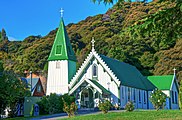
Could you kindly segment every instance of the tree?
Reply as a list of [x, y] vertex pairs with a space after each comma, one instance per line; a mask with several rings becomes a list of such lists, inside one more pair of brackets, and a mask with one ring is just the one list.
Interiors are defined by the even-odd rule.
[[162, 92], [161, 90], [157, 89], [156, 89], [153, 91], [152, 92], [149, 99], [150, 100], [157, 111], [161, 108], [163, 109], [164, 108], [167, 96], [167, 95]]
[[0, 64], [0, 74], [1, 72], [0, 81], [0, 110], [0, 114], [3, 114], [4, 110], [8, 107], [9, 107], [11, 111], [9, 113], [10, 117], [12, 117], [16, 116], [16, 105], [19, 103], [23, 103], [24, 99], [25, 96], [29, 96], [30, 94], [29, 90], [27, 89], [25, 84], [18, 79], [17, 75], [12, 72], [8, 71], [4, 71], [3, 67], [3, 63], [1, 61]]
[[6, 31], [3, 29], [2, 28], [1, 35], [1, 41], [8, 40], [8, 39], [6, 35]]

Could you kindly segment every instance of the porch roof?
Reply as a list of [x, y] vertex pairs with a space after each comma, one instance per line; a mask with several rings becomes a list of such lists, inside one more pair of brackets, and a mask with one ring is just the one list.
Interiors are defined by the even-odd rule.
[[98, 81], [87, 79], [86, 78], [80, 81], [71, 89], [70, 88], [69, 94], [71, 94], [81, 85], [85, 82], [86, 82], [96, 89], [96, 90], [102, 94], [102, 93], [109, 94], [110, 94], [110, 92], [97, 82]]
[[89, 80], [102, 90], [102, 92], [106, 94], [110, 94], [110, 92], [101, 85], [95, 80]]

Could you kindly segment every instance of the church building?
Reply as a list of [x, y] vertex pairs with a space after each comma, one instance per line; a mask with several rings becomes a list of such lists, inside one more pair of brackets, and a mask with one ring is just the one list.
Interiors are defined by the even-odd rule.
[[[63, 18], [61, 18], [60, 25], [57, 32], [48, 60], [48, 73], [47, 88], [46, 95], [50, 95], [51, 93], [55, 93], [61, 95], [67, 93], [70, 95], [74, 95], [77, 101], [75, 101], [79, 108], [97, 108], [99, 103], [103, 100], [107, 99], [116, 107], [124, 108], [128, 101], [132, 101], [135, 105], [135, 109], [153, 109], [153, 105], [149, 100], [151, 92], [156, 88], [161, 89], [164, 93], [168, 95], [166, 103], [166, 109], [178, 109], [179, 107], [177, 99], [178, 99], [178, 86], [175, 74], [169, 77], [164, 76], [165, 78], [164, 80], [162, 75], [161, 78], [154, 78], [151, 76], [147, 77], [143, 76], [140, 72], [136, 67], [126, 63], [108, 57], [97, 53], [97, 52], [94, 48], [94, 39], [91, 40], [92, 48], [86, 59], [85, 59], [80, 68], [76, 71], [76, 64], [77, 60], [68, 36], [64, 23]], [[167, 85], [160, 85], [165, 84]]]

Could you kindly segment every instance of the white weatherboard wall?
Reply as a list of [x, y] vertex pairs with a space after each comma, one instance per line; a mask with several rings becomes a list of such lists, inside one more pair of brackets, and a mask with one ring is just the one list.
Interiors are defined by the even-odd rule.
[[[118, 88], [115, 82], [112, 80], [111, 79], [110, 75], [105, 71], [107, 70], [104, 70], [103, 66], [99, 63], [98, 62], [95, 58], [86, 68], [84, 72], [86, 72], [79, 78], [78, 78], [79, 80], [78, 81], [82, 80], [86, 78], [91, 80], [93, 79], [92, 76], [92, 69], [93, 65], [97, 65], [98, 71], [98, 75], [97, 79], [98, 78], [97, 82], [105, 88], [105, 89], [110, 90], [111, 94], [111, 103], [114, 105], [118, 105]], [[110, 83], [110, 85], [107, 84]]]
[[[50, 93], [55, 93], [61, 95], [66, 94], [64, 93], [68, 93], [68, 60], [59, 60], [57, 61], [49, 61], [48, 70], [48, 75], [47, 86], [47, 90], [46, 95], [50, 95]], [[60, 68], [56, 68], [56, 65], [58, 61], [60, 65]]]

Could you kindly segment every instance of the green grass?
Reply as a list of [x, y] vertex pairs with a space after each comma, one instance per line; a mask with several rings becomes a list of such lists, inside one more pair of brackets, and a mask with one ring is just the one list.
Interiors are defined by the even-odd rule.
[[61, 119], [62, 120], [182, 120], [182, 111], [178, 110], [161, 110], [157, 111], [153, 110], [148, 110], [146, 111], [142, 111], [126, 112], [110, 112], [107, 114], [100, 114], [90, 115], [76, 116], [71, 118]]

